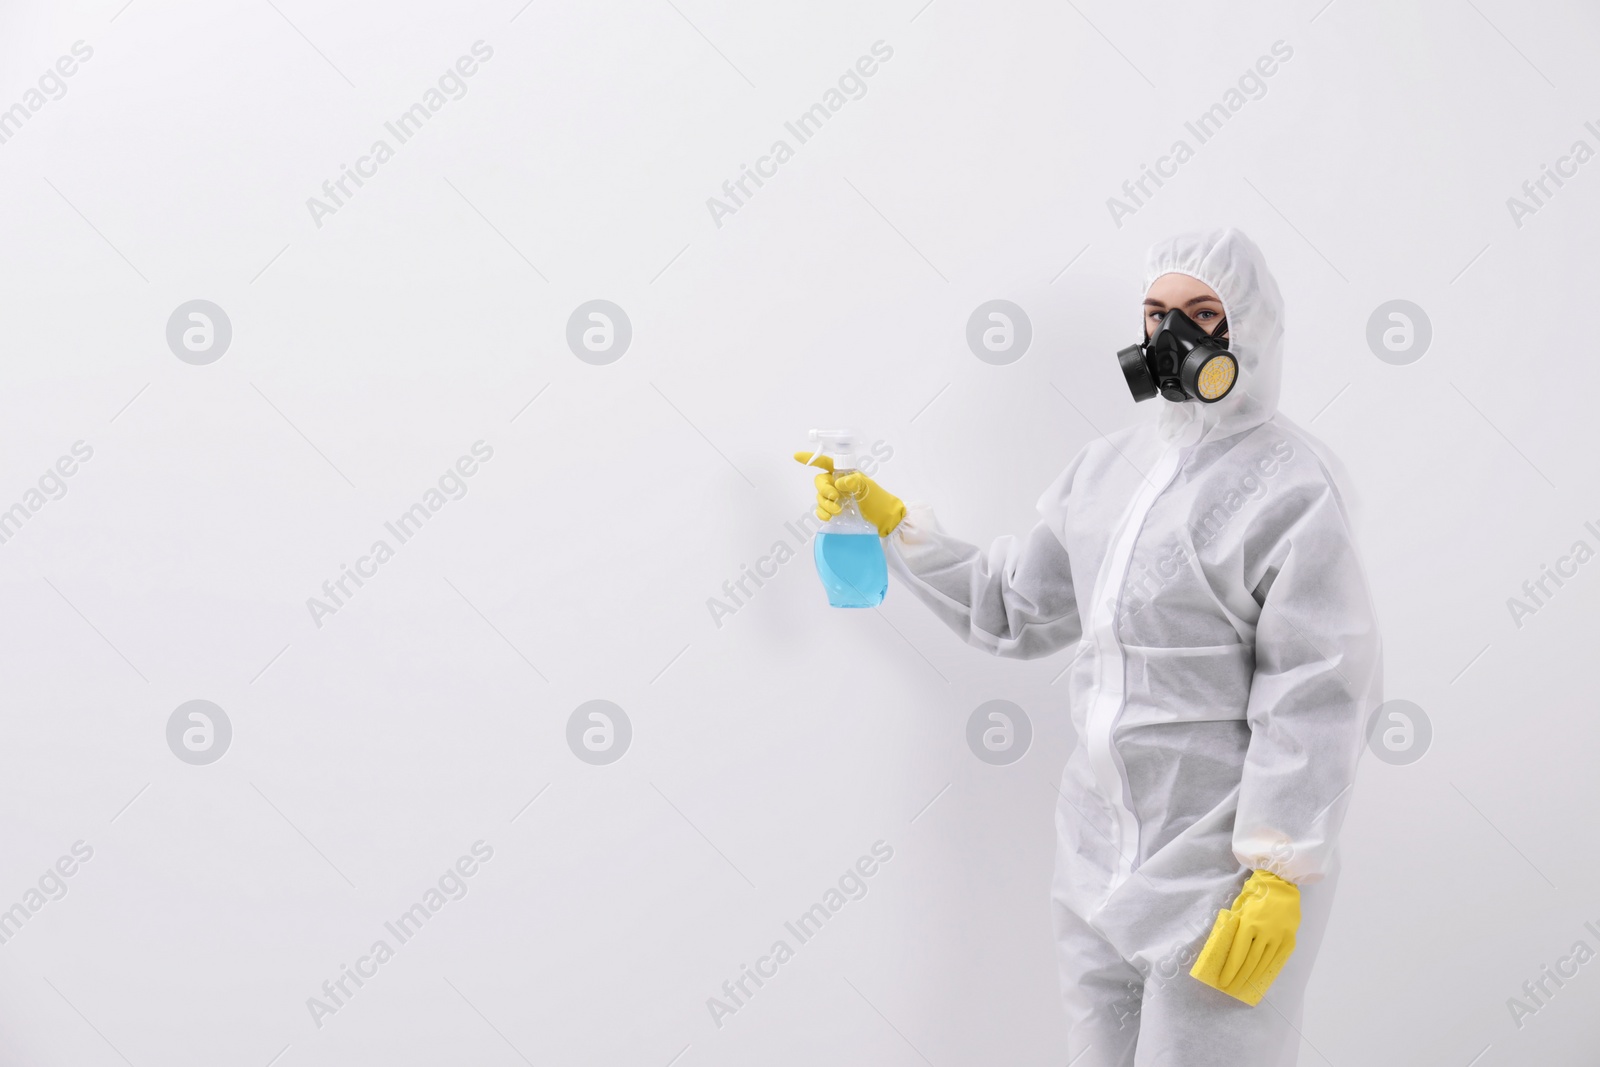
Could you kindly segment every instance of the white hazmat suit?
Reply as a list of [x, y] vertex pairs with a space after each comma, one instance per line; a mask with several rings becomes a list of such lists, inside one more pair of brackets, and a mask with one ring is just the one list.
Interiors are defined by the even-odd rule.
[[[1282, 297], [1255, 244], [1235, 229], [1183, 235], [1151, 250], [1145, 282], [1176, 271], [1208, 284], [1222, 300], [1241, 377], [1231, 394], [1215, 404], [1157, 402], [1159, 416], [1087, 445], [1037, 502], [1042, 520], [1026, 538], [1001, 537], [985, 551], [946, 535], [927, 507], [914, 505], [886, 542], [892, 569], [961, 637], [996, 655], [1031, 658], [1078, 646], [1069, 673], [1070, 710], [1078, 739], [1059, 784], [1057, 869], [1052, 892], [1070, 1031], [1067, 1061], [1078, 1067], [1274, 1067], [1297, 1062], [1302, 995], [1327, 919], [1337, 869], [1336, 844], [1364, 740], [1364, 720], [1381, 696], [1381, 645], [1345, 502], [1321, 445], [1276, 413], [1283, 341]], [[1294, 955], [1261, 1004], [1253, 1008], [1201, 983], [1188, 973], [1219, 909], [1230, 907], [1252, 869], [1265, 869], [1301, 887], [1303, 915]]]

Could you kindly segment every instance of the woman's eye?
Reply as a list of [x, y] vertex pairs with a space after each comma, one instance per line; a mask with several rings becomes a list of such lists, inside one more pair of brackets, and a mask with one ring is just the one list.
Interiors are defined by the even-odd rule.
[[1203, 309], [1197, 313], [1196, 318], [1200, 320], [1208, 320], [1216, 317], [1216, 312], [1208, 309]]

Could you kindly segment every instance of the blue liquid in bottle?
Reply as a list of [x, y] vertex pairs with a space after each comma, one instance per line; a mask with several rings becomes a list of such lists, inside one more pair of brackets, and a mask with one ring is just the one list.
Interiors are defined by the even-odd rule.
[[814, 556], [817, 570], [827, 593], [830, 605], [836, 607], [875, 607], [882, 602], [886, 594], [888, 582], [887, 566], [879, 536], [875, 533], [837, 533], [819, 532], [814, 538]]

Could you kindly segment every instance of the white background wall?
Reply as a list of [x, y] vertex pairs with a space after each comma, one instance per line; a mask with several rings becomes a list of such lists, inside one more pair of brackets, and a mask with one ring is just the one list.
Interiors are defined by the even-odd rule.
[[[894, 448], [880, 478], [975, 542], [1028, 528], [1035, 496], [1084, 442], [1138, 418], [1112, 358], [1132, 337], [1143, 249], [1178, 228], [1239, 224], [1266, 250], [1291, 308], [1283, 409], [1340, 453], [1361, 493], [1363, 537], [1386, 640], [1388, 694], [1424, 708], [1434, 737], [1416, 763], [1365, 762], [1346, 836], [1346, 875], [1308, 1005], [1303, 1064], [1570, 1064], [1600, 1036], [1600, 962], [1587, 965], [1519, 1028], [1506, 1001], [1600, 926], [1593, 657], [1600, 562], [1589, 563], [1519, 628], [1505, 602], [1600, 520], [1592, 438], [1600, 162], [1587, 165], [1519, 228], [1505, 201], [1599, 122], [1596, 11], [1574, 2], [1181, 4], [553, 2], [341, 4], [100, 0], [0, 8], [0, 108], [17, 102], [77, 40], [94, 54], [0, 149], [0, 509], [17, 502], [79, 440], [94, 454], [0, 549], [0, 907], [10, 906], [79, 840], [94, 854], [0, 949], [0, 1062], [33, 1064], [672, 1063], [1058, 1064], [1065, 1058], [1047, 901], [1055, 778], [1072, 742], [1059, 675], [1067, 659], [996, 663], [959, 644], [899, 588], [878, 612], [831, 612], [803, 555], [717, 626], [706, 604], [806, 509], [810, 480], [787, 458], [811, 425], [844, 423]], [[879, 839], [895, 853], [853, 901], [719, 1029], [705, 1004]], [[315, 626], [305, 604], [480, 439], [494, 458], [335, 615]], [[338, 213], [314, 223], [306, 203], [480, 39], [494, 56]], [[1164, 188], [1117, 227], [1105, 203], [1281, 39], [1294, 54]], [[335, 1014], [314, 1024], [307, 1002], [480, 839], [494, 857]], [[894, 57], [720, 228], [705, 203], [881, 39]], [[963, 738], [967, 716], [988, 699], [1017, 701], [1035, 723], [1032, 750], [1008, 768], [979, 763]], [[964, 343], [967, 316], [992, 297], [1017, 301], [1033, 320], [1032, 348], [1007, 367], [980, 363]], [[567, 717], [589, 699], [614, 700], [632, 720], [632, 747], [609, 767], [582, 763], [565, 743]], [[1406, 367], [1380, 362], [1365, 341], [1368, 316], [1392, 298], [1417, 302], [1432, 322], [1432, 347]], [[567, 316], [594, 297], [623, 306], [635, 333], [621, 360], [594, 367], [566, 348]], [[164, 340], [168, 316], [196, 297], [224, 308], [234, 339], [209, 366], [180, 362]], [[223, 759], [193, 767], [167, 747], [168, 717], [193, 698], [222, 706], [234, 733]]]

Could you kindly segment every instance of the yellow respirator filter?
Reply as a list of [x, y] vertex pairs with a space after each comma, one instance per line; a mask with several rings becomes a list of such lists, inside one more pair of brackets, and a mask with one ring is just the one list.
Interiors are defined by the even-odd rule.
[[1207, 362], [1201, 369], [1196, 380], [1197, 390], [1201, 399], [1209, 402], [1220, 399], [1230, 391], [1237, 379], [1237, 365], [1232, 355], [1218, 354]]

